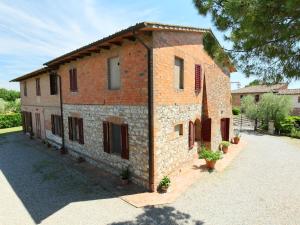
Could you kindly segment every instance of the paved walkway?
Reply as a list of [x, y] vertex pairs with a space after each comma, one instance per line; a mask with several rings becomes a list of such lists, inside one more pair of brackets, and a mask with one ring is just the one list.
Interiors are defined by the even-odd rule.
[[173, 204], [164, 205], [153, 207], [136, 208], [124, 202], [114, 193], [84, 176], [78, 176], [77, 170], [65, 165], [62, 161], [46, 153], [43, 145], [29, 140], [20, 134], [0, 135], [0, 225], [60, 224], [67, 225], [87, 224], [91, 225], [114, 224], [120, 225], [155, 224], [166, 224], [245, 225], [249, 224], [254, 225], [296, 225], [300, 224], [300, 141], [284, 137], [262, 136], [251, 134], [244, 134], [242, 138], [246, 139], [248, 145], [224, 172], [207, 173]]

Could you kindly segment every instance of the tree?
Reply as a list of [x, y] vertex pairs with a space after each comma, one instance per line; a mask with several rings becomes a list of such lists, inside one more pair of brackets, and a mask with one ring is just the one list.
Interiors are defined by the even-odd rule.
[[255, 125], [254, 130], [258, 129], [257, 128], [258, 110], [257, 103], [256, 105], [254, 96], [250, 95], [243, 97], [241, 103], [241, 109], [242, 111], [245, 115], [247, 117], [250, 119], [255, 120]]
[[282, 121], [288, 116], [292, 109], [293, 103], [292, 105], [292, 100], [290, 96], [278, 95], [277, 95], [270, 93], [266, 93], [268, 94], [263, 94], [261, 99], [258, 104], [258, 117], [264, 124], [268, 124], [269, 121], [274, 121], [275, 128], [277, 128], [280, 126], [280, 122]]
[[213, 22], [219, 31], [225, 31], [230, 34], [224, 37], [233, 42], [233, 48], [227, 52], [234, 58], [238, 65], [248, 77], [252, 75], [260, 76], [262, 80], [272, 80], [277, 83], [286, 79], [300, 78], [300, 0], [268, 0], [260, 1], [238, 0], [193, 0], [196, 7], [201, 15], [211, 14]]
[[8, 90], [4, 88], [0, 88], [0, 98], [1, 98], [6, 101], [14, 101], [19, 98], [20, 98], [20, 92], [12, 90]]

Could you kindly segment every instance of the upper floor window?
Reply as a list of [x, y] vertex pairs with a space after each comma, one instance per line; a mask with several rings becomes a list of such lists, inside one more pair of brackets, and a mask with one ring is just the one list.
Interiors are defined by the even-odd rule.
[[75, 68], [71, 69], [69, 71], [70, 89], [70, 91], [75, 92], [77, 92], [78, 89], [77, 84], [77, 69]]
[[27, 82], [25, 80], [23, 84], [24, 86], [23, 85], [24, 90], [23, 88], [24, 93], [24, 96], [27, 96]]
[[116, 90], [120, 89], [121, 83], [120, 70], [120, 66], [119, 57], [116, 57], [108, 59], [108, 88], [112, 90]]
[[195, 91], [196, 93], [200, 93], [201, 89], [201, 74], [202, 72], [201, 65], [197, 64], [195, 66]]
[[183, 89], [184, 87], [184, 70], [183, 65], [184, 67], [184, 63], [183, 59], [176, 57], [175, 56], [174, 75], [174, 85], [176, 89]]
[[298, 103], [300, 103], [300, 96], [298, 96]]
[[36, 95], [39, 96], [41, 95], [40, 82], [40, 78], [36, 78]]
[[49, 76], [50, 80], [50, 94], [52, 95], [56, 95], [58, 94], [57, 79], [57, 75], [53, 73], [52, 72]]

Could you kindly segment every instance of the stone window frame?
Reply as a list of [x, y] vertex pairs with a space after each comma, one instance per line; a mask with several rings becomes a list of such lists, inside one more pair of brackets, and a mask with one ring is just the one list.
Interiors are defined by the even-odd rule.
[[[185, 87], [184, 83], [185, 79], [184, 80], [185, 68], [184, 70], [185, 65], [184, 58], [177, 55], [174, 56], [173, 69], [173, 86], [175, 89], [175, 91], [179, 92], [184, 91], [184, 85]], [[175, 83], [175, 72], [176, 60], [180, 60], [182, 63], [180, 74], [178, 87]], [[181, 86], [180, 83], [180, 82], [182, 82]]]

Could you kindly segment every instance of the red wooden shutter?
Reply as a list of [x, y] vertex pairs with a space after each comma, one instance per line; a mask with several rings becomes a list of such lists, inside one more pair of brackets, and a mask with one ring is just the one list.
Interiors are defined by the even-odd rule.
[[68, 117], [68, 121], [69, 133], [69, 140], [73, 140], [73, 130], [72, 121], [72, 117]]
[[55, 134], [55, 120], [54, 115], [51, 115], [51, 122], [52, 130], [52, 134]]
[[203, 120], [201, 132], [202, 136], [202, 140], [208, 142], [212, 141], [211, 140], [211, 118], [209, 118], [204, 120]]
[[82, 118], [78, 118], [77, 120], [78, 122], [78, 126], [79, 132], [78, 130], [79, 134], [79, 142], [80, 144], [84, 144], [84, 135], [83, 124], [83, 120]]
[[195, 137], [194, 132], [194, 123], [191, 121], [189, 121], [189, 149], [192, 149], [194, 146], [194, 135]]
[[75, 68], [73, 68], [73, 87], [74, 89], [72, 90], [77, 91], [77, 69]]
[[195, 92], [198, 93], [201, 91], [201, 71], [202, 73], [201, 69], [201, 65], [197, 64], [195, 66]]
[[123, 159], [129, 159], [129, 144], [128, 129], [128, 125], [126, 124], [122, 124], [121, 127], [121, 135], [122, 147], [122, 151], [121, 155]]
[[110, 153], [110, 141], [109, 136], [110, 138], [109, 133], [109, 122], [105, 121], [103, 123], [103, 138], [104, 152]]

